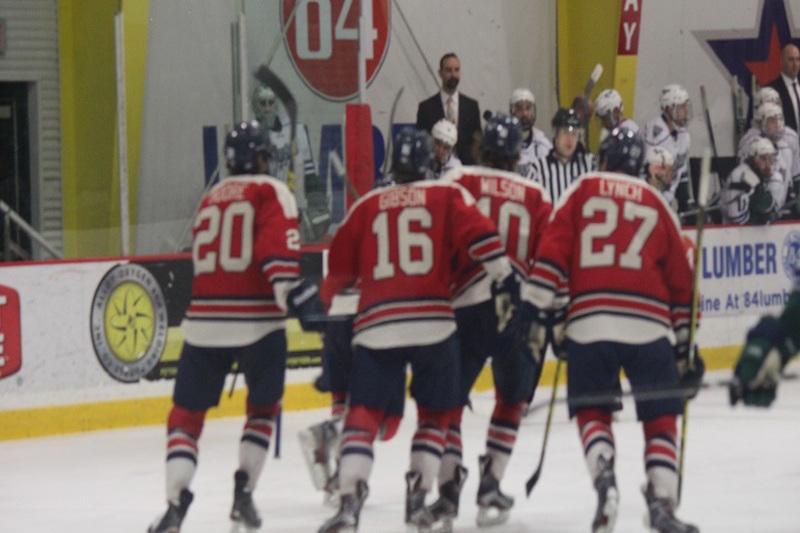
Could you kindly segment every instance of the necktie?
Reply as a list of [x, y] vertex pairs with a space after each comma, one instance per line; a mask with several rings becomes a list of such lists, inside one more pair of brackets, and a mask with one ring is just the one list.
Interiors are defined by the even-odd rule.
[[794, 108], [795, 114], [795, 127], [800, 126], [800, 93], [798, 93], [797, 81], [795, 80], [792, 84], [793, 89], [795, 98], [795, 104]]
[[446, 119], [456, 125], [456, 119], [454, 106], [453, 97], [448, 95], [446, 102]]

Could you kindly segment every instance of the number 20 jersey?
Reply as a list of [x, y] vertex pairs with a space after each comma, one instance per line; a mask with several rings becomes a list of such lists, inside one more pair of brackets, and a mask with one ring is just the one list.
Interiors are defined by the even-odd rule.
[[[454, 169], [440, 179], [457, 183], [472, 193], [480, 211], [494, 222], [512, 265], [522, 277], [526, 277], [533, 264], [534, 253], [552, 209], [549, 194], [537, 183], [510, 172], [479, 166], [467, 166]], [[461, 250], [458, 257], [458, 266], [454, 287], [454, 307], [458, 308], [483, 302], [491, 298], [491, 284], [483, 268], [469, 258], [465, 250]]]
[[354, 324], [354, 343], [375, 349], [434, 344], [443, 340], [455, 332], [454, 314], [450, 300], [453, 277], [452, 259], [459, 248], [467, 249], [471, 258], [491, 269], [511, 271], [493, 223], [478, 210], [471, 195], [459, 185], [437, 181], [419, 181], [374, 190], [357, 201], [338, 230], [330, 246], [328, 262], [329, 270], [321, 292], [322, 300], [329, 305], [334, 295], [358, 282], [361, 294]]
[[272, 332], [285, 327], [285, 302], [279, 302], [280, 287], [299, 281], [299, 249], [298, 212], [293, 194], [281, 181], [265, 175], [246, 175], [225, 178], [202, 197], [194, 223], [192, 256], [194, 271], [191, 301], [182, 325], [187, 342], [199, 346], [240, 346], [252, 343]]
[[641, 179], [620, 174], [599, 172], [585, 175], [566, 191], [554, 210], [537, 252], [537, 258], [523, 293], [524, 298], [540, 308], [548, 308], [552, 303], [555, 288], [562, 283], [568, 283], [570, 298], [566, 336], [580, 343], [612, 341], [634, 344], [647, 343], [668, 335], [670, 327], [678, 338], [684, 338], [688, 332], [690, 303], [692, 294], [692, 272], [683, 243], [677, 218], [658, 192]]

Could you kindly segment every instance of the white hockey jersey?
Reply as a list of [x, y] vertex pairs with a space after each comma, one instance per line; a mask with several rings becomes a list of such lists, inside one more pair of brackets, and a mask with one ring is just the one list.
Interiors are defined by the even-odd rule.
[[[785, 203], [787, 196], [795, 178], [800, 175], [800, 146], [797, 133], [791, 128], [785, 126], [783, 136], [775, 144], [777, 151], [775, 166], [774, 170], [782, 176], [783, 188], [779, 202], [782, 207]], [[741, 163], [747, 159], [749, 148], [753, 141], [762, 136], [761, 131], [757, 128], [750, 128], [741, 138], [737, 151], [737, 155]]]
[[448, 160], [438, 169], [433, 169], [433, 177], [437, 179], [443, 176], [449, 172], [449, 171], [462, 166], [462, 163], [453, 150]]
[[[733, 171], [722, 187], [720, 198], [720, 203], [723, 222], [737, 224], [747, 224], [750, 220], [750, 198], [755, 191], [755, 187], [761, 180], [750, 167], [747, 163], [740, 163]], [[785, 198], [785, 191], [781, 175], [776, 170], [766, 184], [766, 188], [772, 196], [773, 202], [770, 212], [776, 214], [783, 207], [783, 203], [779, 203], [778, 198]]]
[[659, 146], [671, 152], [674, 158], [673, 171], [673, 180], [669, 189], [663, 193], [668, 203], [672, 201], [678, 188], [681, 183], [687, 183], [689, 179], [689, 163], [690, 135], [687, 129], [683, 128], [671, 133], [663, 117], [660, 115], [644, 123], [644, 140], [648, 146]]
[[525, 178], [532, 179], [535, 171], [534, 164], [537, 159], [546, 156], [553, 147], [552, 142], [539, 128], [532, 127], [528, 142], [524, 143], [521, 150], [516, 172]]

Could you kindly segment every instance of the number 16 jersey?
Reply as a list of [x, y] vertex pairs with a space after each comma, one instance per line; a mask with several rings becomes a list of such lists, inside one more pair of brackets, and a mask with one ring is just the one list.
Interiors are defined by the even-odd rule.
[[437, 182], [419, 181], [372, 191], [355, 203], [331, 243], [328, 260], [329, 270], [321, 292], [322, 300], [329, 305], [333, 295], [358, 283], [361, 293], [358, 310], [353, 327], [353, 343], [376, 349], [428, 345], [442, 341], [455, 332], [454, 313], [450, 302], [453, 277], [453, 259], [460, 248], [468, 249], [471, 259], [483, 263], [495, 279], [511, 272], [493, 223], [479, 212], [471, 195], [459, 185]]

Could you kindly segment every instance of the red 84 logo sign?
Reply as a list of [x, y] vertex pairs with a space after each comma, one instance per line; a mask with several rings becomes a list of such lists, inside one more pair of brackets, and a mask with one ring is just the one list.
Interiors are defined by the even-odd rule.
[[285, 44], [297, 72], [309, 88], [322, 97], [331, 100], [346, 100], [353, 97], [358, 91], [359, 5], [364, 9], [368, 28], [363, 40], [366, 47], [366, 78], [368, 85], [378, 72], [388, 49], [390, 22], [390, 0], [281, 0], [281, 20], [284, 28], [296, 7], [294, 17], [285, 34]]

